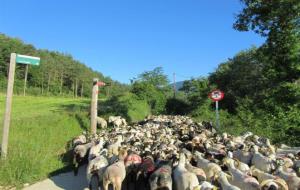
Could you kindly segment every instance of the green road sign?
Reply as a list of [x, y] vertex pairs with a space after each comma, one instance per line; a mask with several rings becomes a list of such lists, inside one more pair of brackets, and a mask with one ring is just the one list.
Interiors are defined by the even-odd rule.
[[17, 54], [16, 59], [16, 63], [27, 64], [35, 65], [39, 65], [40, 61], [40, 58], [39, 57], [35, 57], [24, 55]]

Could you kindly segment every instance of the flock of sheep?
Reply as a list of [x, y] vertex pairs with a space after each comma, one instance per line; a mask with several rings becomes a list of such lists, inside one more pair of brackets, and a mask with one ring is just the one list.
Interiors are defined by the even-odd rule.
[[[269, 139], [256, 136], [249, 132], [245, 133], [240, 136], [232, 136], [226, 133], [218, 134], [209, 123], [198, 123], [185, 116], [161, 116], [151, 116], [140, 122], [129, 126], [122, 117], [110, 117], [109, 122], [114, 126], [110, 132], [103, 130], [96, 135], [90, 136], [80, 135], [73, 140], [74, 150], [74, 171], [76, 176], [78, 167], [88, 160], [87, 173], [89, 189], [108, 190], [111, 185], [114, 190], [149, 190], [208, 190], [212, 189], [233, 190], [300, 190], [300, 148], [283, 145], [277, 146], [271, 145]], [[104, 119], [98, 118], [98, 124], [104, 128], [108, 126]]]

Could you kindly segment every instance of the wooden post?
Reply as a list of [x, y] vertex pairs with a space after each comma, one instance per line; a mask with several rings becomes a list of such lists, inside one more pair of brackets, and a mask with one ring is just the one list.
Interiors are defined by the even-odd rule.
[[27, 63], [26, 65], [25, 74], [24, 85], [23, 94], [25, 97], [26, 93], [26, 87], [27, 81], [28, 69], [29, 65]]
[[92, 95], [91, 108], [91, 134], [96, 134], [97, 124], [96, 120], [97, 116], [97, 111], [98, 95], [98, 79], [96, 78], [94, 78], [93, 81]]
[[11, 115], [11, 111], [13, 92], [14, 79], [16, 60], [16, 55], [15, 53], [11, 53], [10, 64], [9, 69], [8, 82], [6, 98], [6, 106], [4, 118], [3, 135], [1, 147], [1, 157], [5, 159], [7, 156], [8, 139], [9, 135], [9, 131]]

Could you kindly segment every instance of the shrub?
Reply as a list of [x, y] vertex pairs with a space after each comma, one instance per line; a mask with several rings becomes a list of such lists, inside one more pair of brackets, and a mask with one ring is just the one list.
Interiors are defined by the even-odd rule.
[[126, 93], [126, 94], [118, 96], [114, 96], [109, 99], [108, 100], [101, 103], [100, 104], [98, 113], [106, 118], [111, 115], [119, 115], [126, 118], [128, 121], [133, 122], [144, 119], [146, 116], [150, 114], [150, 108], [146, 101], [138, 99], [135, 95], [130, 93]]
[[166, 103], [166, 113], [169, 114], [179, 115], [183, 115], [187, 114], [189, 110], [188, 103], [183, 100], [175, 98], [169, 98]]

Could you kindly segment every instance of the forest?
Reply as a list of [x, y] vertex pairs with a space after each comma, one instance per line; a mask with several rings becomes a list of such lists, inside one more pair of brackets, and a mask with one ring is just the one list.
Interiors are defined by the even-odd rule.
[[[109, 85], [101, 95], [107, 97], [121, 93], [129, 87], [116, 81], [114, 81], [109, 77], [104, 76], [103, 74], [88, 67], [83, 63], [73, 58], [70, 54], [40, 49], [36, 49], [33, 45], [24, 43], [22, 40], [16, 38], [12, 38], [0, 33], [0, 92], [5, 92], [7, 83], [8, 67], [11, 53], [15, 53], [25, 55], [36, 56], [41, 58], [41, 62], [39, 66], [29, 66], [27, 88], [27, 94], [37, 96], [57, 96], [80, 97], [87, 97], [91, 96], [92, 78], [99, 78], [100, 81], [103, 81]], [[16, 69], [14, 91], [15, 94], [23, 94], [25, 70], [25, 64], [17, 64]]]

